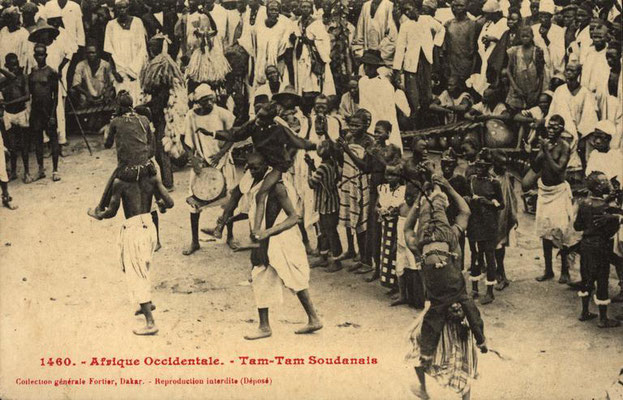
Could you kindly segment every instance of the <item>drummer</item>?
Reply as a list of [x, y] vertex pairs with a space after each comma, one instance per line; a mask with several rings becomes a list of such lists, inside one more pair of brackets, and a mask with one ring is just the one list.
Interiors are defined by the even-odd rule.
[[190, 207], [191, 242], [187, 248], [183, 250], [182, 255], [191, 255], [200, 248], [199, 241], [199, 215], [206, 208], [222, 205], [226, 199], [220, 199], [214, 202], [205, 202], [209, 199], [201, 199], [193, 194], [193, 186], [203, 185], [199, 176], [204, 168], [217, 168], [223, 174], [227, 188], [232, 188], [236, 186], [237, 180], [236, 172], [231, 153], [233, 142], [224, 142], [199, 132], [199, 130], [206, 131], [213, 131], [228, 130], [232, 128], [235, 120], [234, 115], [229, 111], [216, 105], [216, 94], [210, 86], [204, 83], [198, 86], [194, 92], [194, 99], [197, 105], [192, 111], [187, 114], [185, 124], [185, 132], [183, 142], [193, 156], [190, 183], [190, 195], [187, 200]]
[[507, 121], [511, 119], [511, 115], [503, 101], [499, 90], [492, 87], [488, 87], [483, 94], [482, 101], [476, 104], [469, 109], [465, 115], [466, 119], [476, 121], [484, 121], [494, 119], [503, 121]]

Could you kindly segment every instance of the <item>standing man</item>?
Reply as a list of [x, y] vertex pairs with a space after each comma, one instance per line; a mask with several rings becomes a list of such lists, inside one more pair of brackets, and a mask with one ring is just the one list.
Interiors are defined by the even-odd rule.
[[[236, 184], [236, 173], [230, 150], [234, 142], [223, 142], [201, 132], [228, 130], [232, 128], [235, 118], [233, 114], [225, 109], [215, 105], [216, 95], [208, 84], [201, 84], [195, 90], [194, 95], [199, 106], [187, 114], [185, 126], [184, 144], [193, 153], [192, 162], [193, 166], [190, 179], [191, 188], [195, 180], [199, 179], [203, 168], [210, 167], [219, 169], [225, 178], [226, 186], [225, 190], [233, 189]], [[222, 201], [205, 204], [192, 195], [192, 189], [187, 201], [191, 207], [190, 216], [191, 236], [192, 240], [189, 246], [183, 251], [183, 255], [190, 255], [199, 249], [199, 220], [200, 214], [205, 208], [221, 205]]]
[[175, 3], [171, 0], [153, 0], [151, 6], [150, 12], [143, 14], [141, 18], [147, 34], [148, 40], [158, 33], [165, 35], [169, 43], [167, 49], [164, 50], [175, 60], [179, 49], [178, 39], [175, 35], [175, 27], [178, 20], [177, 13], [171, 10]]
[[129, 5], [128, 0], [118, 0], [115, 4], [115, 12], [116, 18], [108, 22], [106, 28], [104, 46], [104, 51], [110, 55], [110, 59], [117, 92], [124, 90], [128, 91], [132, 98], [139, 99], [141, 94], [141, 90], [139, 80], [139, 74], [148, 58], [146, 43], [146, 32], [141, 19], [132, 16], [128, 14]]
[[432, 89], [431, 80], [434, 48], [441, 37], [443, 41], [443, 27], [433, 19], [429, 17], [421, 18], [415, 4], [408, 2], [404, 2], [403, 7], [407, 20], [401, 24], [398, 36], [393, 64], [394, 74], [401, 74], [405, 90], [417, 127], [422, 126], [418, 122], [423, 114], [427, 111], [432, 99]]
[[594, 94], [580, 84], [580, 77], [582, 73], [582, 66], [575, 61], [568, 62], [565, 71], [566, 84], [559, 86], [554, 93], [546, 121], [554, 115], [559, 115], [565, 120], [564, 130], [579, 140], [578, 150], [583, 165], [586, 165], [586, 160], [592, 149], [592, 145], [586, 140], [598, 121], [597, 114], [597, 107]]
[[[34, 50], [34, 58], [37, 64], [33, 68], [29, 76], [29, 86], [31, 97], [31, 110], [29, 124], [31, 132], [30, 139], [34, 141], [36, 156], [39, 167], [39, 171], [35, 180], [45, 178], [43, 158], [43, 136], [45, 131], [50, 140], [53, 166], [53, 172], [52, 177], [53, 181], [59, 181], [58, 165], [60, 150], [56, 116], [59, 88], [58, 90], [60, 75], [46, 63], [47, 55], [47, 49], [45, 45], [37, 43]], [[25, 143], [26, 148], [30, 148], [31, 142]]]
[[383, 64], [391, 68], [395, 50], [395, 42], [398, 34], [396, 25], [393, 19], [393, 3], [388, 0], [369, 0], [363, 3], [351, 45], [354, 57], [358, 60], [362, 58], [367, 50], [375, 50], [380, 52], [383, 62]]
[[545, 61], [545, 71], [544, 87], [549, 88], [553, 79], [563, 80], [565, 68], [565, 29], [552, 23], [552, 19], [555, 12], [555, 5], [553, 0], [541, 0], [539, 7], [539, 23], [532, 27], [534, 35], [535, 44], [543, 50]]
[[451, 7], [454, 18], [445, 23], [446, 32], [444, 46], [444, 58], [447, 65], [445, 69], [448, 77], [455, 77], [464, 82], [470, 77], [475, 68], [477, 59], [477, 42], [479, 28], [477, 22], [467, 17], [466, 0], [453, 0]]
[[570, 155], [570, 146], [561, 136], [565, 125], [564, 119], [558, 115], [553, 115], [549, 120], [547, 131], [547, 137], [539, 139], [540, 149], [532, 164], [532, 169], [541, 175], [538, 181], [538, 194], [536, 220], [536, 233], [542, 240], [545, 263], [545, 274], [535, 279], [540, 282], [552, 279], [554, 275], [552, 264], [552, 253], [554, 246], [561, 250], [562, 267], [559, 283], [563, 284], [570, 283], [568, 254], [569, 248], [577, 243], [579, 238], [573, 227], [575, 212], [573, 208], [571, 187], [566, 180], [566, 170]]
[[151, 291], [150, 270], [152, 266], [152, 257], [157, 245], [157, 233], [150, 214], [153, 198], [156, 197], [158, 205], [162, 208], [171, 208], [174, 204], [173, 199], [165, 192], [157, 191], [157, 177], [142, 177], [139, 181], [127, 182], [115, 177], [112, 186], [112, 195], [109, 206], [104, 210], [89, 210], [89, 214], [98, 220], [112, 218], [117, 214], [119, 207], [123, 206], [125, 218], [119, 237], [119, 246], [122, 271], [124, 272], [132, 301], [139, 304], [140, 308], [135, 314], [144, 314], [147, 324], [142, 328], [132, 330], [137, 335], [154, 335], [158, 332], [152, 312], [156, 308], [152, 303]]
[[29, 32], [20, 25], [20, 16], [19, 9], [14, 6], [3, 10], [2, 15], [5, 25], [0, 31], [0, 66], [6, 69], [5, 62], [5, 58], [7, 54], [12, 53], [18, 56], [19, 65], [28, 70], [29, 62], [32, 58], [32, 46], [28, 40]]
[[40, 17], [48, 19], [48, 24], [50, 18], [57, 17], [61, 17], [65, 29], [69, 38], [79, 47], [85, 47], [85, 36], [82, 11], [80, 5], [76, 2], [69, 0], [50, 0], [44, 5], [40, 11]]
[[[305, 249], [298, 229], [292, 229], [297, 225], [298, 217], [291, 200], [296, 196], [293, 187], [280, 180], [270, 190], [262, 220], [262, 229], [256, 233], [261, 247], [252, 250], [251, 256], [252, 272], [252, 287], [259, 315], [259, 326], [256, 332], [243, 336], [248, 340], [255, 340], [272, 336], [269, 318], [269, 307], [282, 301], [282, 287], [286, 287], [296, 293], [308, 317], [308, 324], [294, 333], [299, 334], [309, 334], [319, 330], [323, 327], [314, 307], [309, 292], [309, 266]], [[253, 199], [260, 188], [262, 182], [268, 171], [268, 166], [260, 153], [252, 153], [248, 158], [248, 168], [251, 173], [252, 181], [244, 185], [249, 198]], [[254, 202], [250, 200], [249, 221], [254, 221], [256, 209]]]

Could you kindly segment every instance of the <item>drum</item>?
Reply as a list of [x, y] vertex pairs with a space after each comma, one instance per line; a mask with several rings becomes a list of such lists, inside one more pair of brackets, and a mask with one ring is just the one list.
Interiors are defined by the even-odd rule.
[[516, 140], [515, 136], [501, 120], [494, 119], [486, 121], [485, 126], [484, 143], [487, 148], [503, 148], [516, 147]]
[[227, 191], [225, 178], [222, 172], [218, 169], [211, 167], [203, 167], [200, 174], [195, 174], [191, 181], [190, 185], [193, 196], [202, 202], [207, 204], [218, 200], [226, 196]]

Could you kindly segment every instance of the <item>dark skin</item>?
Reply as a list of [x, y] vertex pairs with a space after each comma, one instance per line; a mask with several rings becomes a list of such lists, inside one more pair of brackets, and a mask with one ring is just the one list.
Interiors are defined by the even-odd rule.
[[[469, 109], [470, 105], [467, 100], [462, 101], [459, 105], [453, 106], [440, 106], [439, 100], [435, 99], [433, 104], [430, 105], [430, 110], [441, 113], [449, 114], [456, 113], [463, 114]], [[447, 85], [447, 89], [450, 95], [455, 99], [459, 97], [464, 91], [463, 87], [457, 78], [451, 77], [448, 81]]]
[[[506, 110], [500, 114], [484, 115], [473, 109], [471, 109], [466, 115], [466, 119], [478, 121], [484, 121], [494, 119], [505, 121], [510, 119], [510, 113]], [[491, 89], [486, 89], [483, 95], [483, 102], [489, 109], [494, 109], [497, 104], [495, 98], [495, 92]]]
[[[266, 225], [271, 227], [256, 232], [258, 240], [263, 240], [279, 234], [294, 227], [298, 222], [299, 218], [283, 184], [278, 182], [271, 189], [269, 204], [266, 209]], [[323, 327], [322, 323], [317, 315], [307, 288], [296, 293], [308, 317], [308, 324], [294, 333], [299, 334], [309, 334], [318, 330]], [[259, 325], [257, 330], [243, 337], [248, 340], [255, 340], [270, 337], [272, 333], [269, 321], [269, 308], [258, 308], [259, 320]], [[267, 166], [263, 158], [258, 154], [251, 154], [248, 159], [248, 167], [256, 183], [264, 177], [267, 170]], [[282, 209], [288, 217], [280, 223], [270, 226], [274, 221]], [[273, 207], [277, 205], [281, 207]]]
[[[47, 52], [45, 48], [41, 47], [35, 47], [34, 57], [38, 67], [40, 69], [46, 66]], [[54, 106], [50, 108], [54, 110], [56, 109], [57, 97], [58, 90], [52, 90], [53, 105]], [[53, 112], [48, 123], [52, 126], [56, 126], [56, 116]]]
[[[86, 47], [85, 53], [87, 61], [91, 70], [93, 74], [97, 71], [100, 65], [101, 59], [98, 54], [97, 49], [95, 46], [90, 45]], [[98, 100], [99, 97], [94, 98], [88, 90], [81, 85], [76, 85], [72, 89], [84, 95], [90, 101]]]
[[[174, 204], [173, 200], [166, 191], [158, 190], [159, 180], [157, 176], [153, 177], [145, 178], [137, 182], [128, 183], [117, 179], [113, 182], [111, 201], [107, 210], [89, 209], [88, 214], [98, 220], [112, 218], [116, 215], [120, 206], [123, 206], [124, 214], [127, 219], [138, 215], [150, 213], [151, 209], [152, 200], [155, 196], [161, 209], [172, 208]], [[150, 300], [149, 302], [140, 304], [140, 313], [144, 315], [146, 319], [146, 327], [139, 329], [133, 331], [138, 335], [154, 335], [157, 331], [152, 312], [155, 308]]]
[[539, 138], [540, 149], [534, 162], [537, 169], [541, 171], [541, 179], [546, 186], [554, 186], [562, 183], [565, 179], [565, 171], [569, 160], [570, 152], [570, 148], [567, 142], [560, 137], [565, 127], [557, 121], [550, 121], [548, 125], [548, 133], [547, 138]]

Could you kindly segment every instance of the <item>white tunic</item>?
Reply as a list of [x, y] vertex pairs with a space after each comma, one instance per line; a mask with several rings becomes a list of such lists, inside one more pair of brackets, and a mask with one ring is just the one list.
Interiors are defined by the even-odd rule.
[[79, 46], [85, 46], [85, 36], [82, 11], [80, 5], [72, 0], [68, 0], [65, 6], [61, 8], [57, 0], [49, 0], [43, 7], [40, 15], [46, 19], [52, 16], [60, 15], [62, 18], [64, 27], [67, 32], [69, 37]]
[[[327, 96], [331, 96], [336, 94], [333, 78], [330, 66], [331, 58], [331, 40], [322, 20], [314, 20], [305, 30], [305, 36], [309, 39], [314, 41], [314, 45], [324, 65], [324, 74], [320, 77], [316, 75], [312, 72], [312, 61], [311, 57], [310, 46], [306, 45], [302, 45], [302, 52], [298, 59], [294, 53], [295, 86], [299, 95], [305, 92], [319, 92]], [[296, 34], [299, 38], [303, 33], [300, 21], [296, 27]]]

